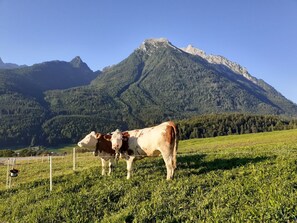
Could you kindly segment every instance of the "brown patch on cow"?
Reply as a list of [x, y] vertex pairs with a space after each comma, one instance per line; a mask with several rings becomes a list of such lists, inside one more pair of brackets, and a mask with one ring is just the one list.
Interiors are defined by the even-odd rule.
[[164, 135], [165, 137], [165, 141], [169, 143], [169, 144], [173, 143], [174, 139], [175, 139], [175, 135], [174, 130], [172, 125], [167, 125], [166, 128]]
[[119, 152], [124, 155], [134, 155], [134, 151], [130, 149], [129, 148], [129, 139], [130, 135], [128, 133], [126, 134], [123, 133], [122, 144], [121, 148], [120, 148]]
[[111, 142], [106, 139], [105, 137], [109, 135], [104, 135], [102, 133], [98, 139], [96, 146], [95, 153], [95, 155], [98, 155], [99, 152], [103, 152], [107, 153], [111, 155], [115, 155], [115, 150], [112, 149], [112, 147]]
[[123, 132], [122, 134], [123, 138], [129, 138], [130, 136], [128, 132]]
[[174, 122], [172, 121], [168, 121], [168, 125], [169, 125], [175, 128], [176, 126]]
[[122, 145], [119, 151], [121, 152], [119, 153], [124, 153], [128, 151], [129, 147], [128, 141], [129, 137], [128, 135], [127, 137], [127, 133], [125, 137], [123, 134], [122, 141]]

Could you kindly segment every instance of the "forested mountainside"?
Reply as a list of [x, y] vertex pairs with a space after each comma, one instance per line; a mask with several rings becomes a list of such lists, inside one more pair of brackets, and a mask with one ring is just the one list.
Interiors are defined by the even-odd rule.
[[256, 114], [264, 116], [269, 115], [279, 115], [291, 117], [297, 117], [297, 105], [288, 100], [284, 97], [271, 86], [251, 75], [239, 65], [219, 56], [209, 56], [192, 47], [181, 49], [175, 46], [166, 39], [150, 39], [145, 41], [126, 58], [120, 63], [100, 71], [94, 72], [78, 57], [74, 58], [71, 62], [55, 61], [38, 64], [28, 67], [9, 70], [0, 70], [0, 113], [1, 117], [0, 130], [0, 147], [19, 145], [56, 145], [62, 143], [74, 143], [90, 131], [110, 132], [117, 128], [125, 130], [150, 126], [168, 120], [176, 120], [187, 119], [205, 114], [234, 113]]

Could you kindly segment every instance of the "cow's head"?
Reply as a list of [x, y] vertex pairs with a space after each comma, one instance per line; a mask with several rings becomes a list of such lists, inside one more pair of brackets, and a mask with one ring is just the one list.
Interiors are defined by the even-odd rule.
[[117, 129], [117, 130], [112, 133], [111, 139], [112, 149], [116, 151], [116, 154], [119, 154], [119, 149], [121, 148], [122, 144], [122, 133], [121, 131]]
[[100, 137], [100, 135], [102, 134], [98, 133], [97, 134], [93, 131], [87, 135], [79, 142], [78, 143], [77, 145], [80, 147], [88, 148], [93, 149], [97, 148], [96, 147], [97, 142], [99, 137]]

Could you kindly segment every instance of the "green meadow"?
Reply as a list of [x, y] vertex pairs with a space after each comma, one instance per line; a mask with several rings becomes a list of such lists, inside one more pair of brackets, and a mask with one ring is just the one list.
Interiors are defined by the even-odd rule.
[[70, 146], [67, 150], [69, 155], [62, 157], [53, 157], [53, 190], [49, 191], [49, 161], [47, 157], [29, 160], [16, 160], [15, 168], [20, 170], [19, 176], [11, 179], [11, 189], [6, 189], [7, 166], [0, 165], [0, 222], [172, 222], [297, 222], [297, 130], [289, 130], [275, 132], [187, 140], [179, 142], [175, 179], [171, 181], [165, 181], [166, 171], [164, 163], [161, 157], [153, 158], [147, 158], [135, 162], [132, 179], [126, 181], [126, 165], [125, 161], [120, 161], [111, 176], [101, 176], [101, 162], [90, 153], [78, 153], [76, 161], [76, 170], [73, 172], [72, 151]]

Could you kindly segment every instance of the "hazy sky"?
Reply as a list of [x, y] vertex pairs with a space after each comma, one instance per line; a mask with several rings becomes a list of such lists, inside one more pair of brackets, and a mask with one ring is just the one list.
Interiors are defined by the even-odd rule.
[[69, 61], [78, 55], [88, 64], [91, 69], [97, 70], [119, 62], [127, 57], [146, 39], [164, 37], [177, 47], [184, 47], [190, 44], [205, 51], [209, 54], [221, 55], [247, 68], [250, 73], [258, 79], [262, 79], [274, 87], [286, 97], [297, 104], [297, 0], [137, 0], [0, 0], [0, 56], [4, 62], [30, 65], [44, 61], [59, 60]]

